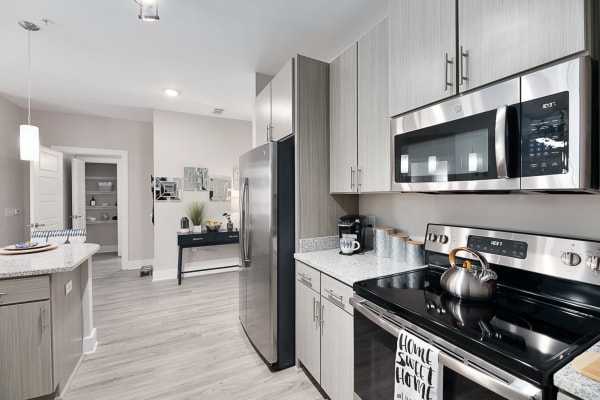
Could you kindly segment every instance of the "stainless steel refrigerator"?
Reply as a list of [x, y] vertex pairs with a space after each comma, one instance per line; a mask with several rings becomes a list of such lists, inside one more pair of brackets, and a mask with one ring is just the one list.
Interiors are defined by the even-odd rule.
[[295, 363], [294, 302], [295, 294], [293, 257], [295, 228], [294, 193], [294, 137], [281, 142], [269, 142], [250, 151], [240, 157], [240, 231], [241, 267], [239, 277], [239, 310], [241, 323], [251, 343], [271, 369], [281, 369], [291, 366]]

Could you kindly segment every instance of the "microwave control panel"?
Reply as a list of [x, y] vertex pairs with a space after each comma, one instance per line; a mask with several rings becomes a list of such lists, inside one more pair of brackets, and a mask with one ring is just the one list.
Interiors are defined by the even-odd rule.
[[522, 176], [536, 176], [566, 174], [568, 170], [569, 138], [568, 119], [569, 115], [568, 102], [569, 93], [565, 91], [560, 93], [528, 101], [522, 103], [521, 142]]

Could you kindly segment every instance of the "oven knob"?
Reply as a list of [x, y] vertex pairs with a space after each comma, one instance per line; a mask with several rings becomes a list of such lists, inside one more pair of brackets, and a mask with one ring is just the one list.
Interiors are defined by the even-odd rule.
[[444, 244], [448, 243], [449, 239], [447, 235], [440, 235], [438, 239], [439, 242], [443, 244]]
[[586, 265], [592, 269], [595, 270], [600, 270], [600, 256], [591, 256], [587, 258]]
[[566, 252], [562, 254], [561, 259], [563, 263], [564, 264], [568, 266], [575, 266], [581, 263], [581, 258], [578, 254], [571, 252]]
[[429, 233], [428, 236], [428, 240], [432, 242], [435, 242], [437, 238], [437, 235], [434, 233]]

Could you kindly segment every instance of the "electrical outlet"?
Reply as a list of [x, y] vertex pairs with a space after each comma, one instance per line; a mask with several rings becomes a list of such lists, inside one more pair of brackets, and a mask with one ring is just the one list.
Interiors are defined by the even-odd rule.
[[375, 226], [375, 216], [367, 216], [366, 219], [366, 226], [374, 228]]
[[21, 215], [21, 209], [17, 208], [15, 208], [14, 211], [14, 215]]
[[67, 295], [71, 292], [73, 285], [72, 280], [69, 280], [65, 285], [65, 295]]

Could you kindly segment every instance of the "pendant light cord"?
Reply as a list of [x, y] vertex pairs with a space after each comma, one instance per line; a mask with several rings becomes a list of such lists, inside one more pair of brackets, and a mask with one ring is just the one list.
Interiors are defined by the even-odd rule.
[[30, 102], [31, 104], [31, 48], [30, 50], [31, 44], [30, 38], [31, 34], [31, 30], [29, 28], [28, 31], [28, 125], [31, 125], [31, 110], [30, 112], [31, 107]]

